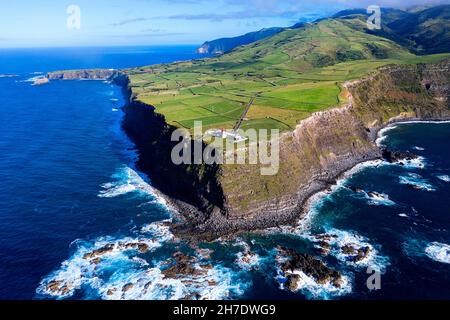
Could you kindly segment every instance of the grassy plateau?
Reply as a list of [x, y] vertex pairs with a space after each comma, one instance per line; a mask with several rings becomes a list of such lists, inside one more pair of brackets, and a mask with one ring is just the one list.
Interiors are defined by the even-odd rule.
[[[300, 121], [308, 117], [313, 113], [347, 103], [343, 82], [360, 78], [382, 66], [390, 64], [409, 64], [436, 61], [449, 56], [444, 54], [439, 55], [417, 56], [398, 44], [386, 38], [364, 32], [365, 22], [357, 17], [352, 19], [326, 19], [298, 29], [288, 29], [274, 36], [245, 46], [238, 47], [229, 53], [216, 57], [186, 62], [181, 62], [136, 68], [128, 70], [131, 88], [137, 99], [155, 107], [157, 112], [165, 116], [168, 124], [193, 130], [195, 121], [202, 121], [203, 129], [218, 128], [231, 129], [243, 116], [242, 129], [254, 128], [277, 129], [284, 131], [292, 130]], [[243, 112], [253, 97], [254, 101], [247, 113]]]

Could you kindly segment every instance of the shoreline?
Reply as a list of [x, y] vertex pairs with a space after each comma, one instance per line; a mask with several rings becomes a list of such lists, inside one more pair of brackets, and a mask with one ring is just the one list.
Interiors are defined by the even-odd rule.
[[[297, 221], [300, 225], [303, 218], [310, 219], [314, 217], [307, 217], [310, 215], [314, 205], [321, 201], [324, 198], [334, 192], [333, 188], [338, 187], [346, 180], [368, 167], [375, 167], [387, 162], [382, 159], [373, 159], [365, 161], [359, 163], [350, 169], [343, 172], [336, 178], [336, 183], [332, 184], [320, 191], [314, 194], [307, 199], [305, 203], [304, 216]], [[377, 132], [377, 138], [374, 143], [380, 148], [379, 140], [387, 136], [389, 131], [394, 129], [398, 126], [403, 125], [419, 123], [422, 124], [450, 124], [450, 117], [449, 119], [439, 120], [435, 119], [431, 120], [410, 120], [389, 122], [387, 125], [381, 128]], [[369, 164], [373, 163], [373, 165]]]

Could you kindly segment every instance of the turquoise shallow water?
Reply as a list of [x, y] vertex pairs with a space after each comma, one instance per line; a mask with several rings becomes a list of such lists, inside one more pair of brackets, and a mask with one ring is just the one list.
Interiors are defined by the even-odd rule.
[[[5, 51], [0, 53], [0, 73], [15, 73], [17, 77], [0, 79], [1, 96], [0, 105], [0, 247], [0, 299], [176, 299], [192, 295], [197, 298], [304, 299], [450, 298], [450, 232], [450, 159], [450, 124], [405, 124], [388, 131], [383, 143], [394, 149], [411, 151], [421, 156], [420, 160], [404, 166], [372, 163], [361, 166], [335, 187], [333, 192], [319, 197], [313, 205], [308, 219], [297, 226], [244, 235], [233, 241], [219, 241], [194, 246], [174, 238], [165, 223], [172, 216], [162, 200], [156, 197], [149, 181], [134, 168], [135, 150], [121, 129], [123, 98], [120, 88], [108, 83], [87, 81], [57, 82], [35, 88], [27, 80], [37, 71], [94, 67], [122, 67], [193, 58], [193, 47], [167, 47], [163, 48], [109, 48], [87, 50], [84, 55], [67, 50], [57, 51]], [[316, 283], [305, 277], [297, 293], [285, 292], [275, 249], [279, 244], [309, 253], [343, 274], [345, 281], [340, 289]], [[168, 279], [161, 272], [172, 255], [179, 251], [196, 257], [195, 267], [203, 272], [196, 276]], [[371, 254], [358, 264], [342, 253], [341, 247], [346, 244], [371, 247]], [[324, 232], [334, 235], [328, 257], [320, 256], [314, 235]], [[381, 291], [369, 291], [366, 286], [368, 266], [381, 271]], [[86, 254], [106, 246], [113, 248], [97, 263], [85, 258]], [[146, 244], [145, 253], [126, 244]], [[57, 284], [58, 290], [47, 289], [52, 282]]]

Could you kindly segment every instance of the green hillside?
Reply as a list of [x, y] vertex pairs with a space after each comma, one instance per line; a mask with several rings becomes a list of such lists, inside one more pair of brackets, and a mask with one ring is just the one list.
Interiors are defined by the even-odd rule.
[[[390, 39], [417, 54], [430, 54], [450, 52], [450, 5], [441, 5], [433, 7], [417, 8], [413, 10], [404, 11], [397, 9], [382, 9], [382, 30], [372, 31], [357, 25], [352, 25], [362, 31], [363, 31]], [[345, 10], [336, 14], [332, 17], [344, 20], [348, 19], [359, 19], [366, 22], [368, 15], [364, 9], [355, 9], [353, 10]]]
[[[417, 57], [395, 42], [382, 37], [370, 34], [364, 31], [365, 22], [358, 17], [346, 19], [328, 19], [297, 29], [289, 29], [269, 38], [238, 48], [227, 54], [215, 58], [138, 68], [129, 70], [132, 90], [139, 100], [156, 107], [157, 112], [165, 116], [168, 123], [177, 126], [192, 129], [196, 120], [201, 120], [204, 128], [233, 128], [240, 118], [244, 118], [242, 128], [278, 128], [283, 131], [290, 130], [301, 120], [309, 116], [314, 112], [326, 109], [346, 102], [346, 93], [342, 85], [346, 80], [357, 79], [383, 65], [394, 63], [413, 63], [443, 58], [440, 56]], [[253, 97], [254, 101], [247, 113], [242, 114]]]
[[414, 49], [419, 53], [433, 53], [450, 52], [450, 5], [442, 5], [411, 13], [403, 19], [399, 19], [389, 23], [388, 27], [397, 34], [412, 42], [414, 45]]

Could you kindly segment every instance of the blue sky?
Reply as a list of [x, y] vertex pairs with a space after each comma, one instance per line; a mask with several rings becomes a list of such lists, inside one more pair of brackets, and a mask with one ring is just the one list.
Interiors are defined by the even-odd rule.
[[[199, 44], [219, 37], [234, 36], [272, 26], [289, 26], [302, 19], [309, 20], [328, 15], [345, 8], [364, 7], [378, 2], [381, 6], [400, 6], [406, 2], [410, 5], [427, 3], [434, 0], [374, 0], [370, 1], [360, 0], [207, 0], [73, 0], [41, 0], [37, 1], [21, 0], [0, 0], [1, 5], [0, 14], [0, 47], [72, 46], [136, 45], [187, 44]], [[67, 28], [67, 20], [69, 16], [66, 11], [69, 5], [77, 5], [81, 11], [81, 29], [71, 29]], [[443, 0], [439, 2], [450, 2]]]

